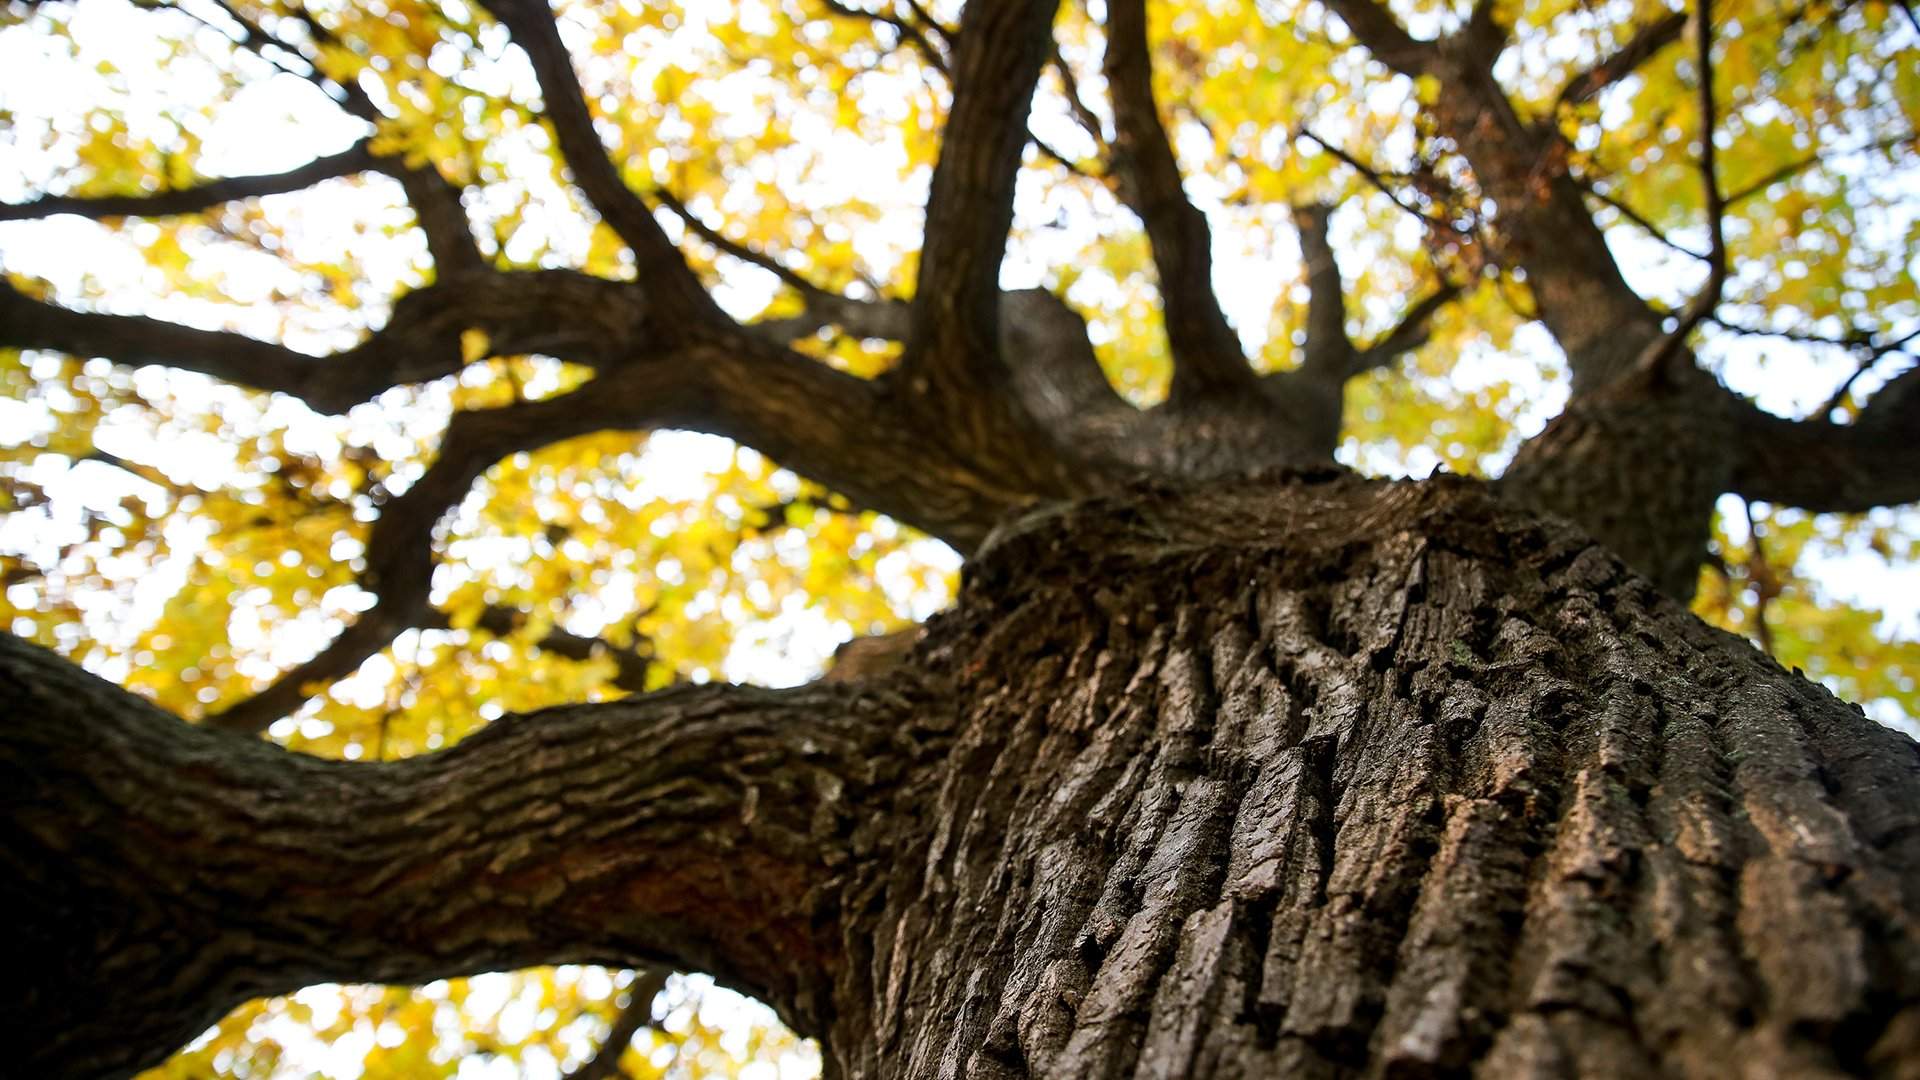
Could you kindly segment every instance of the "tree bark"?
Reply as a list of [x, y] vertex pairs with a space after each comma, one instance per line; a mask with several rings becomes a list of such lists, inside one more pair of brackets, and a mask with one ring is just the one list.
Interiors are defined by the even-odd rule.
[[1606, 551], [1463, 480], [1370, 484], [1327, 470], [1180, 491], [1144, 487], [1040, 512], [1001, 527], [975, 557], [958, 607], [933, 621], [909, 658], [871, 677], [782, 692], [705, 687], [506, 720], [452, 751], [392, 766], [326, 766], [220, 733], [193, 730], [22, 645], [1, 650], [4, 896], [40, 981], [14, 980], [4, 1012], [37, 1075], [116, 1074], [157, 1058], [235, 1000], [321, 978], [422, 979], [509, 964], [572, 960], [701, 967], [758, 994], [823, 1043], [830, 1076], [855, 1077], [1788, 1076], [1909, 1075], [1920, 1055], [1920, 749], [1733, 637], [1706, 627]]

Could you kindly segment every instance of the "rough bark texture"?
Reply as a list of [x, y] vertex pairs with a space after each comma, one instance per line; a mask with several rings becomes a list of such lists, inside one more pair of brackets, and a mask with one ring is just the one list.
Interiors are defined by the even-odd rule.
[[1185, 494], [1145, 487], [1035, 514], [997, 531], [971, 566], [963, 596], [902, 662], [871, 675], [782, 693], [707, 687], [507, 719], [451, 751], [396, 765], [331, 766], [183, 724], [10, 639], [0, 651], [3, 892], [22, 954], [43, 978], [2, 1010], [35, 1075], [112, 1075], [156, 1059], [239, 998], [332, 978], [413, 980], [541, 961], [661, 962], [712, 970], [824, 1040], [831, 1075], [850, 1077], [1909, 1075], [1920, 1055], [1920, 750], [1729, 635], [1707, 628], [1604, 550], [1465, 481], [1373, 484], [1330, 473], [1273, 475]]
[[1920, 1051], [1920, 962], [1912, 916], [1920, 891], [1916, 748], [1730, 636], [1705, 627], [1597, 547], [1505, 509], [1465, 482], [1393, 487], [1334, 483], [1229, 490], [1198, 499], [1125, 498], [1089, 505], [1000, 539], [977, 564], [961, 611], [930, 635], [955, 680], [962, 718], [939, 791], [924, 812], [931, 837], [846, 909], [877, 913], [851, 935], [830, 1048], [848, 1076], [1833, 1075], [1910, 1069]]

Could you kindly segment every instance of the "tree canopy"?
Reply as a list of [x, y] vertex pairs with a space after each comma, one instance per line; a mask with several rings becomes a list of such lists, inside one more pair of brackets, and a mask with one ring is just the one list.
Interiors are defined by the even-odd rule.
[[[1368, 474], [1498, 476], [1522, 500], [1575, 519], [1696, 609], [1893, 724], [1920, 717], [1920, 622], [1910, 589], [1920, 527], [1920, 367], [1920, 21], [1905, 3], [1769, 0], [1564, 2], [832, 0], [312, 0], [11, 0], [0, 12], [0, 629], [48, 646], [183, 716], [326, 757], [379, 762], [444, 748], [503, 714], [708, 681], [804, 682], [845, 640], [908, 628], [949, 601], [961, 561], [1007, 513], [1144, 472], [1178, 478], [1334, 459]], [[414, 989], [352, 988], [251, 1004], [157, 1073], [270, 1076], [319, 1068], [371, 1076], [454, 1075], [481, 1057], [554, 1073], [580, 1065], [655, 977], [567, 967]], [[795, 1040], [742, 1006], [725, 1032], [684, 982], [670, 1018], [623, 1058], [629, 1076], [805, 1059]], [[1633, 494], [1611, 478], [1643, 473], [1674, 501]], [[1658, 521], [1585, 513], [1612, 499]]]

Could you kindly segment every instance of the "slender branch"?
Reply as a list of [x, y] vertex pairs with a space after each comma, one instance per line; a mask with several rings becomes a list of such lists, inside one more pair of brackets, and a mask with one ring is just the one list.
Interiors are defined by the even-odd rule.
[[617, 391], [596, 383], [559, 397], [497, 409], [456, 413], [443, 438], [439, 457], [405, 493], [384, 506], [366, 544], [366, 566], [359, 578], [360, 586], [377, 594], [378, 600], [315, 656], [287, 671], [258, 693], [209, 716], [205, 723], [224, 730], [257, 733], [292, 712], [328, 684], [352, 673], [405, 629], [438, 623], [428, 604], [433, 573], [433, 534], [442, 516], [465, 497], [476, 479], [503, 457], [599, 430], [631, 429]]
[[892, 300], [866, 301], [854, 299], [816, 285], [769, 254], [730, 238], [694, 214], [670, 192], [658, 188], [654, 197], [700, 238], [724, 254], [768, 271], [800, 294], [807, 310], [803, 316], [753, 324], [753, 329], [781, 343], [789, 342], [833, 323], [860, 337], [904, 340], [909, 331], [909, 310], [907, 304]]
[[1472, 231], [1452, 221], [1421, 209], [1402, 197], [1388, 182], [1386, 174], [1364, 163], [1340, 147], [1327, 141], [1304, 126], [1295, 131], [1295, 137], [1311, 142], [1359, 174], [1366, 182], [1384, 195], [1398, 208], [1417, 219], [1430, 228], [1442, 230], [1469, 237]]
[[1111, 149], [1103, 131], [1101, 122], [1081, 96], [1077, 80], [1056, 39], [1049, 60], [1049, 65], [1061, 81], [1063, 97], [1067, 100], [1070, 112], [1078, 125], [1092, 140], [1103, 158], [1109, 155]]
[[1882, 139], [1857, 147], [1829, 153], [1815, 153], [1779, 166], [1756, 180], [1728, 194], [1725, 201], [1731, 207], [1762, 193], [1774, 185], [1792, 178], [1800, 173], [1830, 160], [1866, 153], [1888, 150], [1920, 141], [1920, 135], [1910, 132], [1904, 135]]
[[1462, 292], [1461, 286], [1452, 282], [1443, 282], [1440, 286], [1413, 304], [1394, 327], [1372, 344], [1359, 350], [1354, 357], [1354, 367], [1349, 374], [1356, 375], [1390, 363], [1400, 356], [1425, 344], [1430, 336], [1433, 316]]
[[[616, 672], [608, 684], [635, 694], [647, 690], [652, 657], [650, 643], [643, 639], [634, 646], [623, 647], [603, 638], [577, 634], [554, 627], [533, 643], [534, 647], [567, 659], [580, 662], [603, 658], [611, 660]], [[514, 608], [494, 605], [483, 609], [474, 626], [497, 638], [510, 638], [527, 619], [527, 613]], [[429, 610], [416, 624], [417, 629], [444, 629], [452, 626], [439, 612]]]
[[1557, 108], [1564, 109], [1576, 107], [1592, 99], [1604, 90], [1630, 75], [1668, 45], [1678, 41], [1687, 24], [1687, 14], [1676, 11], [1642, 27], [1621, 47], [1598, 64], [1576, 75], [1565, 84], [1557, 99]]
[[574, 180], [603, 219], [635, 254], [640, 281], [683, 314], [681, 319], [660, 329], [673, 334], [720, 328], [730, 332], [735, 326], [711, 299], [659, 225], [645, 201], [625, 183], [601, 139], [547, 0], [487, 0], [481, 5], [506, 28], [531, 62], [560, 151]]
[[1634, 363], [1634, 373], [1644, 376], [1656, 373], [1682, 349], [1690, 333], [1718, 307], [1729, 272], [1724, 227], [1726, 201], [1718, 181], [1716, 147], [1716, 107], [1712, 61], [1712, 0], [1696, 0], [1697, 8], [1694, 20], [1696, 53], [1695, 60], [1699, 72], [1698, 107], [1701, 114], [1701, 154], [1699, 165], [1704, 189], [1710, 244], [1708, 281], [1689, 306], [1672, 332], [1651, 344]]
[[640, 969], [627, 991], [628, 1000], [616, 1015], [607, 1035], [593, 1056], [565, 1075], [564, 1080], [608, 1080], [622, 1075], [619, 1065], [620, 1059], [640, 1029], [652, 1024], [655, 1001], [665, 989], [670, 972], [667, 968], [656, 965]]
[[202, 373], [257, 389], [287, 393], [321, 412], [340, 413], [396, 385], [432, 380], [460, 370], [467, 362], [461, 334], [471, 328], [489, 333], [489, 355], [563, 351], [590, 362], [635, 345], [648, 305], [632, 287], [563, 270], [462, 277], [457, 286], [439, 282], [401, 297], [387, 325], [350, 350], [320, 358], [233, 332], [200, 330], [148, 317], [79, 312], [29, 298], [0, 280], [0, 345], [61, 351], [79, 357], [103, 357], [128, 366], [160, 365]]
[[364, 140], [344, 151], [317, 159], [285, 172], [209, 179], [189, 186], [145, 194], [89, 196], [46, 195], [21, 204], [0, 204], [0, 221], [18, 221], [70, 214], [96, 220], [125, 216], [152, 217], [197, 213], [226, 202], [298, 191], [323, 181], [380, 167]]
[[1149, 238], [1163, 301], [1165, 325], [1174, 361], [1170, 399], [1177, 402], [1214, 394], [1244, 392], [1258, 381], [1213, 292], [1210, 231], [1205, 215], [1186, 198], [1178, 166], [1154, 100], [1145, 0], [1109, 0], [1104, 67], [1115, 119], [1113, 166], [1123, 200], [1142, 219]]
[[[837, 16], [887, 25], [918, 52], [928, 64], [944, 76], [951, 77], [951, 68], [948, 58], [927, 36], [920, 27], [908, 21], [882, 11], [871, 11], [854, 7], [839, 0], [821, 0], [829, 11]], [[928, 19], [929, 24], [937, 28], [937, 24]]]
[[1663, 245], [1679, 253], [1704, 261], [1709, 260], [1712, 255], [1693, 250], [1675, 241], [1664, 231], [1625, 201], [1599, 190], [1590, 182], [1582, 181], [1581, 186], [1584, 193], [1614, 210], [1631, 223], [1638, 227]]

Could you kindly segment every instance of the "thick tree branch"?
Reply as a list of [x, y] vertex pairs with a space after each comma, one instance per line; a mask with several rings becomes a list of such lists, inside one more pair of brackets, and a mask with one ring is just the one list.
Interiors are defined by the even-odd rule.
[[[309, 759], [254, 740], [191, 727], [43, 650], [0, 633], [0, 886], [12, 928], [12, 955], [37, 975], [6, 1003], [6, 1027], [20, 1038], [15, 1065], [30, 1076], [124, 1074], [157, 1062], [241, 1001], [326, 981], [407, 982], [570, 961], [703, 970], [778, 1007], [797, 1022], [818, 1024], [842, 944], [831, 887], [846, 857], [846, 835], [887, 805], [903, 770], [873, 768], [928, 737], [910, 722], [924, 707], [884, 685], [838, 683], [780, 691], [708, 685], [500, 720], [448, 751], [395, 763], [353, 765]], [[94, 823], [82, 848], [59, 843], [75, 817]]]
[[1573, 152], [1554, 127], [1524, 120], [1493, 75], [1454, 52], [1411, 41], [1376, 0], [1328, 0], [1331, 9], [1344, 17], [1364, 46], [1388, 63], [1413, 47], [1418, 62], [1396, 64], [1409, 75], [1434, 74], [1445, 89], [1427, 109], [1442, 136], [1451, 141], [1469, 161], [1483, 196], [1496, 202], [1502, 257], [1524, 270], [1542, 319], [1568, 355], [1576, 395], [1600, 390], [1633, 370], [1634, 361], [1663, 333], [1659, 316], [1627, 283], [1587, 205], [1583, 190], [1566, 166]]
[[1015, 179], [1027, 137], [1026, 117], [1046, 55], [1056, 0], [974, 0], [965, 10], [954, 60], [954, 97], [928, 199], [920, 278], [913, 306], [914, 332], [900, 370], [910, 392], [953, 417], [974, 445], [984, 445], [1012, 427], [1000, 389], [1007, 379], [998, 348], [998, 277], [1011, 220]]
[[531, 61], [561, 154], [576, 183], [609, 226], [636, 255], [639, 281], [682, 313], [671, 329], [731, 328], [733, 324], [715, 304], [660, 227], [642, 197], [628, 187], [602, 141], [547, 0], [489, 0], [481, 5], [506, 28]]
[[401, 185], [423, 231], [439, 280], [485, 271], [488, 264], [476, 241], [457, 186], [446, 180], [432, 164], [417, 169], [408, 167], [401, 161], [388, 159], [381, 162], [379, 167], [394, 177]]
[[1438, 60], [1438, 51], [1434, 42], [1414, 39], [1380, 0], [1329, 0], [1327, 7], [1344, 22], [1357, 40], [1378, 60], [1396, 72], [1411, 77], [1426, 73]]
[[0, 205], [0, 221], [30, 220], [68, 213], [95, 220], [126, 216], [154, 217], [196, 213], [225, 202], [299, 191], [323, 181], [380, 167], [364, 140], [339, 153], [318, 158], [286, 172], [210, 179], [187, 187], [136, 195], [72, 196], [45, 195], [25, 203]]
[[1567, 82], [1558, 97], [1558, 108], [1576, 107], [1592, 99], [1608, 87], [1627, 77], [1668, 45], [1679, 40], [1688, 20], [1686, 12], [1674, 12], [1640, 28], [1625, 44], [1594, 66], [1576, 75]]
[[1346, 315], [1344, 287], [1329, 236], [1330, 221], [1334, 208], [1323, 204], [1295, 207], [1293, 217], [1299, 240], [1309, 293], [1306, 331], [1305, 356], [1300, 371], [1310, 378], [1336, 384], [1343, 383], [1355, 369], [1357, 361], [1356, 351], [1345, 329]]
[[1257, 380], [1213, 292], [1210, 231], [1205, 215], [1186, 198], [1178, 165], [1154, 100], [1145, 0], [1113, 0], [1108, 6], [1105, 71], [1116, 124], [1112, 163], [1123, 201], [1143, 220], [1149, 239], [1163, 302], [1165, 325], [1174, 361], [1170, 398], [1176, 403], [1213, 394], [1243, 392], [1254, 386]]
[[1796, 422], [1749, 407], [1742, 414], [1741, 460], [1731, 489], [1743, 497], [1818, 512], [1862, 512], [1877, 507], [1920, 501], [1920, 412], [1920, 364], [1888, 381], [1868, 402], [1851, 424], [1835, 424], [1821, 417]]
[[1475, 0], [1465, 24], [1448, 39], [1448, 45], [1458, 51], [1466, 61], [1483, 71], [1490, 71], [1508, 42], [1511, 30], [1500, 18], [1499, 0]]

